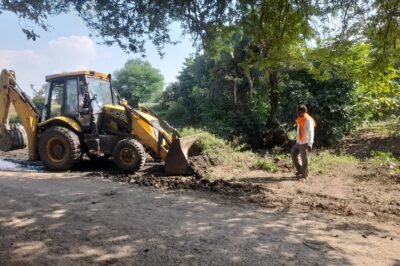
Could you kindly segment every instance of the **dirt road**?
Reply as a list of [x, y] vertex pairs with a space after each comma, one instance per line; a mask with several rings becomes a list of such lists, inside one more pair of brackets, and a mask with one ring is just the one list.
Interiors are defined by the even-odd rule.
[[0, 265], [67, 265], [106, 264], [115, 263], [121, 265], [233, 265], [325, 265], [330, 264], [391, 265], [400, 264], [400, 229], [398, 225], [371, 223], [353, 218], [322, 214], [318, 216], [285, 210], [279, 211], [259, 208], [255, 205], [233, 200], [214, 193], [197, 191], [166, 191], [153, 188], [106, 181], [92, 177], [84, 177], [77, 173], [62, 174], [44, 173], [0, 172]]

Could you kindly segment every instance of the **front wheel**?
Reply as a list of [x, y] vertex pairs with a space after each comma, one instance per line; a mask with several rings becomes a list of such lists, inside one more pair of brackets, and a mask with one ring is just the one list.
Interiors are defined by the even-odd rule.
[[126, 171], [136, 171], [145, 165], [146, 155], [143, 145], [135, 139], [123, 139], [118, 142], [114, 150], [113, 155], [113, 160], [116, 166], [120, 169]]
[[66, 128], [62, 127], [50, 127], [44, 131], [40, 138], [39, 143], [39, 152], [41, 160], [46, 168], [57, 171], [67, 171], [80, 159], [82, 152], [81, 153], [80, 142], [78, 136], [72, 131]]

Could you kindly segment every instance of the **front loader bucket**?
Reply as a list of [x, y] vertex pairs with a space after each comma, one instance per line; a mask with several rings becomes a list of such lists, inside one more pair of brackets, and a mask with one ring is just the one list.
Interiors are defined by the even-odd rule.
[[0, 132], [0, 151], [8, 151], [25, 148], [27, 145], [27, 135], [25, 131], [25, 130], [21, 124], [11, 124], [10, 126], [10, 130], [5, 129], [4, 127], [2, 135]]
[[190, 149], [199, 136], [195, 135], [191, 136], [174, 139], [169, 149], [167, 156], [165, 160], [165, 172], [168, 174], [190, 174], [190, 168], [188, 158], [188, 153]]

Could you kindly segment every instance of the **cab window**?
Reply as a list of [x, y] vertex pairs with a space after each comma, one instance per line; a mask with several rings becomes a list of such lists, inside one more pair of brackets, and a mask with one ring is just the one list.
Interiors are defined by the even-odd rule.
[[78, 82], [76, 78], [72, 79], [67, 79], [65, 82], [65, 95], [66, 97], [65, 102], [64, 115], [68, 116], [72, 116], [76, 117], [78, 115], [79, 111], [79, 107], [78, 105], [79, 101], [78, 86]]
[[51, 86], [52, 86], [51, 90], [50, 109], [50, 117], [54, 117], [62, 115], [61, 114], [61, 110], [64, 100], [64, 82], [62, 81], [54, 81], [56, 82], [52, 82]]
[[87, 77], [87, 80], [89, 92], [90, 97], [93, 99], [92, 104], [93, 111], [96, 113], [100, 112], [104, 104], [112, 104], [113, 102], [113, 98], [112, 94], [109, 80], [102, 79], [97, 77]]

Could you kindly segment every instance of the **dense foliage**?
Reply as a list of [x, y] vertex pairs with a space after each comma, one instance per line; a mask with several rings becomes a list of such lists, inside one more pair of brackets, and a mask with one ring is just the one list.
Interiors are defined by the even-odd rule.
[[[56, 1], [52, 0], [34, 1], [23, 0], [17, 1], [0, 0], [0, 10], [12, 11], [21, 18], [33, 21], [43, 29], [47, 30], [46, 16], [75, 11], [93, 31], [109, 45], [115, 43], [128, 52], [145, 54], [145, 40], [150, 40], [162, 55], [165, 44], [174, 43], [169, 34], [171, 22], [179, 22], [185, 34], [189, 34], [197, 45], [199, 52], [197, 56], [187, 61], [177, 83], [173, 84], [164, 92], [161, 107], [166, 116], [178, 125], [192, 125], [208, 127], [216, 133], [225, 136], [241, 138], [253, 146], [285, 143], [286, 133], [292, 126], [293, 107], [300, 102], [308, 104], [319, 125], [318, 132], [324, 144], [332, 144], [358, 121], [398, 114], [400, 104], [398, 74], [400, 27], [400, 0], [324, 0], [318, 1], [276, 0], [252, 0], [230, 1], [205, 0], [197, 1], [184, 0], [150, 1], [90, 1], [86, 0]], [[133, 73], [116, 72], [116, 85], [131, 103], [146, 100], [156, 89], [147, 84], [129, 83]], [[38, 36], [33, 28], [22, 28], [28, 38], [34, 39]]]
[[[264, 52], [264, 59], [270, 53], [274, 54], [277, 50], [288, 51], [285, 47], [287, 42], [294, 43], [296, 39], [301, 39], [330, 40], [341, 43], [352, 42], [365, 38], [377, 48], [373, 55], [381, 63], [387, 63], [398, 58], [399, 21], [400, 1], [394, 0], [323, 0], [317, 1], [307, 0], [303, 1], [291, 0], [247, 0], [235, 1], [203, 0], [199, 1], [187, 0], [168, 0], [164, 1], [152, 0], [125, 1], [121, 0], [104, 1], [74, 0], [67, 1], [47, 0], [36, 1], [26, 0], [13, 1], [5, 0], [0, 0], [0, 11], [9, 11], [15, 13], [19, 18], [31, 21], [46, 31], [50, 29], [47, 20], [48, 16], [71, 12], [76, 12], [96, 34], [103, 38], [106, 44], [116, 43], [127, 51], [138, 52], [144, 52], [144, 44], [147, 39], [151, 40], [161, 51], [164, 45], [175, 41], [170, 38], [170, 24], [176, 21], [180, 23], [185, 32], [190, 34], [204, 46], [214, 45], [217, 38], [221, 33], [226, 33], [239, 22], [246, 33], [254, 38]], [[34, 28], [26, 22], [26, 27], [21, 26], [28, 38], [35, 39], [39, 37]]]
[[359, 121], [359, 117], [356, 111], [355, 82], [338, 76], [337, 73], [332, 73], [330, 78], [325, 80], [317, 79], [304, 70], [296, 70], [288, 73], [285, 79], [283, 91], [280, 113], [281, 120], [287, 122], [286, 127], [288, 130], [293, 123], [295, 108], [295, 103], [302, 103], [307, 105], [309, 113], [313, 116], [317, 123], [316, 134], [316, 145], [331, 145], [337, 143], [344, 134], [348, 133], [355, 128]]
[[[315, 77], [306, 70], [289, 70], [284, 73], [279, 84], [281, 96], [274, 123], [271, 120], [269, 98], [266, 92], [263, 80], [254, 80], [253, 89], [249, 91], [249, 83], [243, 72], [233, 72], [239, 70], [229, 55], [222, 55], [220, 60], [214, 60], [204, 55], [188, 61], [178, 78], [179, 81], [168, 87], [163, 94], [162, 102], [159, 108], [164, 117], [176, 126], [187, 126], [203, 127], [223, 137], [242, 140], [254, 147], [261, 147], [285, 143], [287, 133], [294, 129], [295, 112], [296, 104], [305, 103], [310, 108], [310, 114], [314, 116], [318, 124], [317, 131], [318, 136], [317, 143], [327, 145], [334, 143], [345, 133], [349, 132], [356, 124], [354, 112], [355, 96], [355, 82], [340, 77], [334, 72], [331, 78], [322, 80]], [[228, 78], [234, 74], [238, 75], [236, 79]]]
[[127, 100], [130, 105], [137, 106], [139, 102], [144, 102], [152, 100], [161, 94], [164, 83], [164, 79], [158, 69], [152, 67], [149, 62], [139, 59], [132, 59], [127, 61], [122, 69], [115, 71], [113, 85], [123, 98]]

